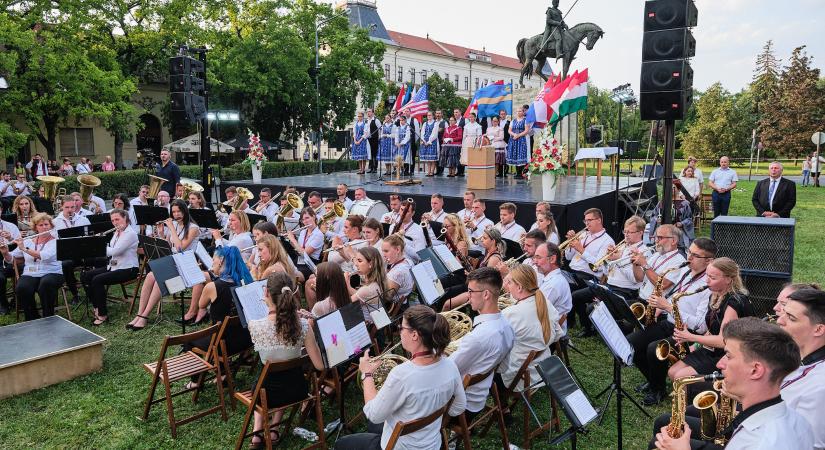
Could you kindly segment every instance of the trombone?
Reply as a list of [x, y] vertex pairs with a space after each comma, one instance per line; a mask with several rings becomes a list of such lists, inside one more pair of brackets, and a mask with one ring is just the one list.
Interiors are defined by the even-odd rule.
[[587, 231], [586, 227], [580, 231], [570, 238], [561, 243], [558, 247], [560, 251], [564, 251], [573, 241], [581, 239]]

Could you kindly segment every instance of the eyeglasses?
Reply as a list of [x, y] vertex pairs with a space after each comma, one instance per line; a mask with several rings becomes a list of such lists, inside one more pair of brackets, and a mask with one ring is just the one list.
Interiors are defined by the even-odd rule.
[[640, 233], [643, 232], [639, 230], [635, 231], [631, 231], [623, 230], [622, 234], [625, 235]]
[[400, 329], [410, 331], [414, 331], [415, 329], [411, 327], [402, 325], [401, 327], [400, 325]]
[[656, 240], [660, 240], [673, 238], [673, 236], [654, 236], [653, 239]]
[[712, 256], [703, 256], [699, 254], [688, 251], [688, 257], [698, 258], [703, 259], [711, 259], [714, 257]]
[[590, 223], [591, 222], [596, 221], [601, 219], [595, 218], [591, 218], [593, 219], [584, 219], [583, 222], [586, 225]]
[[478, 293], [482, 293], [487, 290], [485, 289], [479, 290], [475, 290], [468, 288], [467, 290], [468, 294]]

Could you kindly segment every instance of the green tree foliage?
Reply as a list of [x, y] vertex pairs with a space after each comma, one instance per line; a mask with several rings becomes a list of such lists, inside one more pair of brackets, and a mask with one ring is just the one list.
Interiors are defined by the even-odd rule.
[[[0, 73], [12, 87], [18, 83], [14, 76], [18, 61], [17, 52], [6, 51], [9, 46], [17, 46], [21, 36], [19, 27], [4, 13], [0, 13], [0, 50]], [[14, 104], [4, 91], [0, 90], [0, 153], [4, 158], [15, 153], [28, 139], [28, 135], [15, 129], [13, 125], [15, 118], [15, 109]]]
[[752, 82], [750, 88], [753, 94], [757, 114], [761, 104], [765, 105], [773, 100], [777, 92], [779, 84], [780, 68], [780, 60], [777, 59], [774, 53], [773, 43], [770, 39], [763, 47], [762, 53], [757, 56]]
[[805, 53], [805, 45], [794, 49], [788, 64], [782, 71], [776, 93], [771, 98], [770, 104], [760, 108], [761, 139], [766, 148], [775, 150], [781, 156], [796, 157], [810, 151], [812, 146], [810, 139], [811, 133], [821, 130], [825, 119], [825, 91], [818, 86], [820, 71], [812, 67], [812, 58]]
[[731, 157], [743, 157], [748, 155], [751, 142], [750, 128], [753, 123], [750, 117], [751, 102], [749, 93], [743, 93], [732, 95], [718, 82], [712, 85], [696, 101], [696, 120], [681, 133], [682, 148], [685, 153], [693, 155], [703, 159], [715, 159], [723, 155]]
[[468, 99], [456, 95], [456, 91], [455, 87], [450, 81], [442, 78], [437, 72], [427, 78], [427, 82], [429, 87], [429, 105], [431, 110], [442, 110], [445, 118], [451, 116], [453, 109], [460, 109], [463, 113], [466, 109], [469, 103]]

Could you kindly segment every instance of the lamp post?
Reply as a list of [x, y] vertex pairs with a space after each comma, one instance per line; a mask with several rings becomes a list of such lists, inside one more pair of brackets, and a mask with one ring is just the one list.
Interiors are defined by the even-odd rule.
[[617, 87], [614, 88], [610, 96], [611, 99], [619, 104], [618, 113], [618, 119], [617, 142], [618, 150], [616, 155], [615, 176], [615, 181], [616, 185], [614, 195], [614, 220], [612, 225], [617, 232], [620, 231], [619, 210], [620, 171], [620, 162], [623, 151], [622, 130], [623, 106], [633, 106], [636, 102], [635, 95], [629, 83]]
[[319, 63], [319, 31], [321, 26], [335, 19], [349, 14], [349, 9], [345, 8], [342, 13], [336, 14], [320, 21], [317, 17], [315, 23], [315, 64], [313, 70], [313, 75], [315, 79], [316, 91], [316, 118], [318, 122], [316, 141], [319, 166], [319, 173], [323, 172], [323, 159], [321, 156], [321, 137], [323, 133], [323, 124], [321, 120], [320, 101]]
[[[211, 111], [207, 112], [207, 130], [210, 126], [210, 123], [214, 123], [216, 127], [216, 134], [219, 134], [219, 128], [220, 122], [238, 122], [240, 119], [240, 115], [238, 111], [230, 110], [219, 110], [217, 111]], [[218, 175], [215, 181], [215, 190], [216, 188], [215, 197], [221, 202], [220, 194], [221, 174], [221, 164], [218, 164]], [[220, 143], [216, 140], [216, 151], [220, 156]], [[209, 136], [211, 139], [211, 132]]]

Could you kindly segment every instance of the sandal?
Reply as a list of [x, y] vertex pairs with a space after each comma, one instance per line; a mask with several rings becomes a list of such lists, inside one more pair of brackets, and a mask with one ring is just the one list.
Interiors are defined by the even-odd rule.
[[[127, 328], [133, 331], [139, 331], [145, 328], [146, 326], [147, 325], [141, 326], [137, 326], [129, 324], [127, 324]], [[137, 317], [144, 319], [148, 321], [150, 317], [143, 316], [138, 314]]]
[[[252, 436], [252, 440], [251, 440], [249, 448], [255, 450], [260, 449], [265, 447], [265, 443], [262, 430], [257, 431], [253, 431]], [[260, 440], [256, 442], [255, 439], [257, 436]]]
[[92, 323], [93, 326], [100, 326], [107, 322], [108, 322], [108, 317], [104, 317], [96, 316], [94, 321]]
[[270, 434], [270, 439], [273, 447], [281, 441], [281, 435], [278, 429], [279, 425], [271, 425], [269, 430]]
[[199, 384], [193, 381], [190, 381], [186, 383], [184, 387], [187, 390], [191, 390], [199, 388]]

